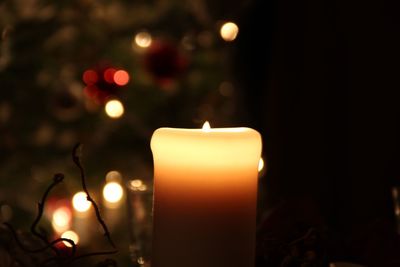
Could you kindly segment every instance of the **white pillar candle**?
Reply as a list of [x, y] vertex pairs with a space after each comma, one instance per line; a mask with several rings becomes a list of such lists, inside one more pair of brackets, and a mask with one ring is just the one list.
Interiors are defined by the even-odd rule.
[[260, 134], [255, 130], [248, 128], [181, 129], [171, 128], [160, 128], [154, 132], [151, 141], [151, 145], [154, 161], [154, 207], [153, 248], [152, 267], [250, 267], [254, 265], [258, 164], [261, 154], [262, 143]]

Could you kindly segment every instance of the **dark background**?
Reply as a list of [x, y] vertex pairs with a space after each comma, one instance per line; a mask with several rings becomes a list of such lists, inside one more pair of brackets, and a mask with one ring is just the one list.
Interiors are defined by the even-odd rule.
[[[384, 265], [383, 260], [399, 255], [399, 247], [395, 248], [390, 240], [395, 236], [395, 223], [391, 187], [400, 185], [399, 170], [399, 71], [400, 49], [398, 3], [390, 1], [256, 1], [242, 20], [244, 33], [239, 37], [237, 51], [237, 74], [244, 89], [242, 93], [246, 100], [248, 115], [254, 127], [261, 130], [264, 140], [264, 149], [268, 162], [268, 172], [265, 187], [268, 193], [265, 202], [268, 207], [284, 202], [284, 207], [296, 210], [290, 215], [279, 215], [285, 220], [318, 224], [322, 221], [342, 242], [333, 246], [335, 251], [330, 255], [339, 260], [350, 260], [375, 266]], [[374, 231], [387, 233], [379, 233], [381, 240], [372, 240]], [[268, 228], [279, 230], [282, 226], [267, 224]]]

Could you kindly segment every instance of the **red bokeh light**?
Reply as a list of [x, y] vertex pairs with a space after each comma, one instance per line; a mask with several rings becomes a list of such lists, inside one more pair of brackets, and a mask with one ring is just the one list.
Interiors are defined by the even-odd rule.
[[123, 86], [127, 84], [128, 83], [130, 78], [128, 73], [124, 70], [119, 70], [114, 73], [114, 77], [113, 77], [115, 84], [120, 85], [118, 86]]
[[114, 76], [117, 71], [117, 70], [113, 68], [109, 68], [105, 70], [103, 75], [104, 79], [106, 82], [111, 84], [114, 83]]
[[97, 73], [93, 70], [89, 69], [90, 70], [86, 70], [83, 74], [83, 81], [88, 85], [93, 85], [97, 82], [99, 77], [98, 77]]

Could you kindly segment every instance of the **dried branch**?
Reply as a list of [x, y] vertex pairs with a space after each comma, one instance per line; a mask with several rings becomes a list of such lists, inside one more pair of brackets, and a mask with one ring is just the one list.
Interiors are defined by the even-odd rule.
[[75, 254], [76, 250], [76, 245], [73, 240], [66, 238], [59, 238], [52, 241], [48, 243], [48, 244], [41, 248], [36, 249], [32, 249], [26, 248], [19, 238], [18, 235], [13, 227], [8, 223], [2, 223], [9, 229], [12, 234], [12, 235], [18, 246], [19, 247], [23, 250], [28, 253], [37, 253], [42, 252], [52, 247], [58, 243], [62, 242], [66, 242], [70, 244], [71, 246], [71, 253], [72, 257]]
[[64, 175], [60, 173], [54, 174], [53, 181], [49, 186], [45, 192], [42, 197], [41, 202], [38, 203], [38, 213], [36, 218], [32, 224], [30, 229], [32, 233], [32, 234], [36, 236], [42, 240], [47, 244], [50, 244], [46, 237], [39, 233], [36, 229], [36, 227], [40, 220], [43, 214], [44, 210], [44, 205], [47, 197], [52, 189], [58, 184], [63, 181], [64, 177]]
[[[44, 234], [40, 233], [37, 229], [39, 223], [43, 215], [46, 201], [48, 196], [53, 188], [58, 184], [64, 180], [64, 174], [58, 173], [54, 175], [53, 180], [44, 193], [38, 205], [38, 213], [30, 228], [32, 235], [38, 238], [46, 244], [42, 245], [38, 245], [34, 244], [35, 248], [28, 247], [21, 241], [20, 237], [12, 226], [7, 223], [3, 223], [9, 230], [17, 246], [23, 251], [28, 254], [45, 252], [46, 250], [51, 249], [55, 252], [55, 256], [48, 257], [43, 260], [39, 266], [53, 266], [52, 263], [57, 264], [57, 266], [72, 266], [73, 262], [89, 257], [114, 254], [118, 252], [118, 250], [105, 251], [101, 252], [93, 252], [76, 256], [77, 247], [73, 240], [66, 238], [59, 238], [52, 241], [49, 241]], [[104, 221], [101, 216], [97, 204], [90, 195], [87, 189], [84, 170], [80, 162], [80, 159], [78, 155], [78, 150], [81, 144], [77, 144], [73, 150], [73, 161], [79, 168], [81, 176], [82, 187], [87, 196], [87, 200], [91, 202], [95, 210], [97, 220], [101, 225], [104, 231], [104, 235], [107, 239], [113, 248], [117, 248], [112, 240], [110, 233]], [[60, 249], [56, 245], [61, 242], [66, 242], [71, 245], [71, 249], [68, 254], [62, 254]], [[104, 263], [110, 263], [106, 266], [117, 266], [116, 261], [107, 259]], [[32, 255], [28, 257], [34, 257]], [[23, 264], [21, 261], [21, 267]]]
[[[74, 146], [72, 157], [73, 161], [76, 165], [79, 168], [81, 177], [82, 187], [85, 192], [87, 196], [87, 200], [92, 203], [93, 206], [95, 210], [97, 220], [101, 225], [103, 229], [104, 233], [104, 235], [107, 239], [113, 248], [117, 248], [112, 240], [110, 233], [105, 223], [100, 214], [100, 211], [96, 203], [92, 198], [90, 195], [86, 185], [86, 181], [84, 170], [80, 162], [80, 158], [78, 155], [78, 150], [81, 146], [80, 143], [79, 143]], [[116, 252], [112, 251], [112, 254]], [[111, 253], [107, 253], [107, 254], [111, 254]]]

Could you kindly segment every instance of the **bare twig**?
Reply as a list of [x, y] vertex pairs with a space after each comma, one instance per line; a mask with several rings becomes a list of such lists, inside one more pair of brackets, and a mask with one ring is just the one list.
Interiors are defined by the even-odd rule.
[[[112, 240], [110, 233], [105, 223], [100, 214], [100, 211], [96, 203], [92, 198], [90, 195], [86, 185], [85, 176], [84, 170], [80, 162], [80, 158], [78, 155], [78, 150], [81, 146], [80, 143], [79, 143], [74, 146], [72, 157], [73, 161], [76, 165], [79, 168], [81, 177], [82, 187], [85, 192], [87, 196], [87, 200], [92, 203], [93, 206], [95, 210], [97, 220], [101, 225], [103, 229], [104, 233], [104, 235], [107, 239], [113, 248], [117, 248]], [[114, 251], [110, 251], [113, 253], [106, 253], [109, 254], [115, 253]]]
[[[19, 236], [13, 227], [9, 223], [4, 223], [11, 233], [15, 241], [17, 246], [27, 254], [44, 252], [49, 249], [52, 249], [56, 254], [43, 260], [40, 266], [48, 266], [53, 263], [63, 266], [71, 266], [72, 263], [81, 259], [94, 256], [108, 255], [117, 253], [116, 247], [113, 241], [112, 241], [110, 233], [105, 223], [100, 214], [100, 211], [95, 200], [91, 197], [87, 188], [84, 170], [80, 162], [80, 158], [78, 155], [78, 150], [81, 144], [78, 144], [74, 147], [72, 157], [73, 161], [79, 169], [81, 178], [82, 187], [87, 196], [87, 200], [93, 205], [96, 215], [97, 220], [101, 225], [104, 231], [104, 235], [114, 249], [114, 250], [107, 251], [93, 252], [76, 256], [77, 247], [73, 240], [66, 238], [59, 238], [52, 241], [48, 240], [45, 234], [40, 233], [37, 229], [39, 223], [43, 215], [46, 201], [48, 196], [53, 188], [58, 184], [64, 180], [64, 175], [60, 173], [54, 175], [53, 180], [44, 193], [38, 205], [38, 213], [30, 228], [31, 234], [41, 240], [46, 244], [42, 245], [36, 245], [35, 248], [28, 247], [21, 241]], [[70, 253], [66, 254], [62, 254], [60, 249], [56, 245], [61, 242], [65, 242], [71, 245]], [[111, 260], [110, 263], [112, 262], [111, 266], [117, 266], [115, 261]]]
[[59, 183], [63, 181], [64, 177], [64, 175], [60, 173], [54, 174], [53, 181], [49, 186], [45, 192], [42, 197], [41, 202], [38, 203], [38, 213], [36, 218], [32, 224], [30, 229], [32, 233], [32, 234], [36, 236], [42, 240], [47, 244], [49, 244], [49, 242], [46, 237], [39, 233], [36, 229], [36, 227], [40, 220], [43, 214], [44, 210], [44, 205], [47, 197], [51, 190]]
[[71, 253], [72, 257], [75, 254], [76, 250], [76, 245], [73, 240], [66, 238], [59, 238], [52, 241], [48, 244], [43, 247], [36, 249], [34, 249], [26, 248], [19, 238], [18, 235], [13, 227], [8, 223], [2, 223], [9, 229], [12, 234], [14, 239], [19, 247], [23, 250], [28, 253], [38, 253], [46, 250], [52, 247], [58, 243], [61, 242], [66, 242], [70, 244], [71, 246]]

